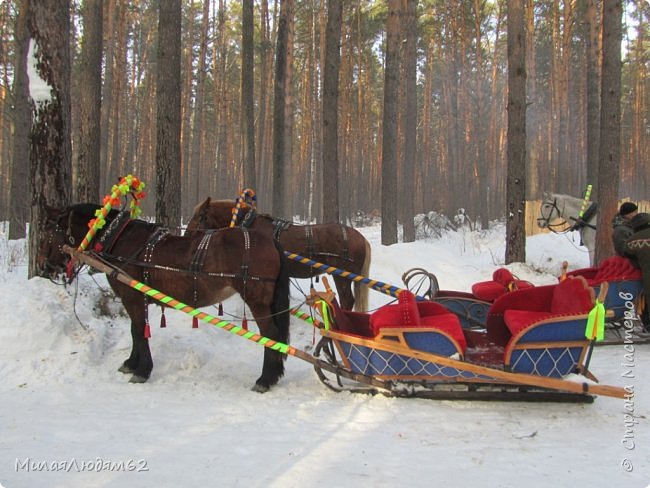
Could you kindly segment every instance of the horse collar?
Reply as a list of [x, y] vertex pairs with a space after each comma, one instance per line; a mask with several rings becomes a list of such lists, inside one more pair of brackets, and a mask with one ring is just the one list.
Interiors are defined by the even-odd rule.
[[242, 227], [251, 227], [256, 218], [257, 217], [257, 213], [255, 209], [251, 209], [243, 218], [241, 224]]
[[292, 225], [292, 223], [285, 219], [277, 218], [273, 218], [272, 221], [274, 225], [273, 238], [279, 242], [281, 233]]
[[112, 248], [130, 222], [131, 221], [130, 212], [126, 211], [122, 211], [112, 220], [95, 245], [94, 250], [98, 252], [104, 252], [108, 253]]

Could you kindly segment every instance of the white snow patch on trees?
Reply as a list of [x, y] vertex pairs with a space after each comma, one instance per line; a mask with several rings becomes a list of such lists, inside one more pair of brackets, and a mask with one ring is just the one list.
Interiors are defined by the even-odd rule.
[[40, 77], [39, 71], [37, 66], [36, 47], [36, 43], [34, 39], [30, 39], [27, 61], [27, 71], [29, 82], [29, 89], [30, 97], [34, 100], [35, 104], [45, 103], [51, 100], [52, 96], [52, 88], [47, 82]]

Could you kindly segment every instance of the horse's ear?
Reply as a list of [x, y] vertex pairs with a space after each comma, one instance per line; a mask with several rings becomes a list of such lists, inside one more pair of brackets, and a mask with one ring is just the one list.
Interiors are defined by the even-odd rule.
[[56, 220], [60, 214], [61, 212], [59, 209], [45, 205], [44, 207], [46, 218], [49, 220]]
[[193, 212], [195, 214], [206, 209], [210, 204], [211, 200], [212, 199], [208, 196], [204, 201], [196, 205]]

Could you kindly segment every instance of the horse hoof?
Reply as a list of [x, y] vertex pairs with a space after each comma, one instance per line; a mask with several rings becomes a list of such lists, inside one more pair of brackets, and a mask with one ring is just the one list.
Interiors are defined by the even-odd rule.
[[252, 391], [260, 393], [264, 393], [269, 391], [270, 387], [265, 385], [262, 385], [258, 383], [256, 383], [251, 389]]
[[135, 374], [130, 378], [129, 383], [139, 384], [144, 383], [149, 379], [138, 375], [135, 375]]
[[126, 374], [130, 374], [134, 373], [135, 370], [131, 368], [125, 364], [123, 364], [119, 369], [118, 367], [118, 372], [120, 372]]

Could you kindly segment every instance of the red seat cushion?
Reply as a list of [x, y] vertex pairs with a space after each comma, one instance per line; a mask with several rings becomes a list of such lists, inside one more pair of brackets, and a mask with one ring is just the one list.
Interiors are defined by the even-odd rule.
[[398, 303], [383, 306], [371, 315], [370, 320], [370, 325], [372, 330], [375, 335], [379, 333], [379, 329], [385, 327], [400, 327], [417, 326], [421, 323], [416, 302], [413, 294], [407, 290], [403, 290], [398, 297]]
[[635, 267], [629, 259], [619, 256], [614, 256], [604, 260], [596, 267], [585, 268], [576, 270], [568, 273], [568, 276], [583, 276], [587, 281], [589, 285], [594, 286], [599, 285], [605, 281], [612, 282], [610, 281], [642, 280], [642, 275], [641, 270]]
[[427, 327], [444, 332], [453, 338], [457, 342], [460, 347], [462, 352], [464, 353], [467, 347], [466, 339], [459, 320], [457, 316], [450, 312], [424, 317], [421, 320], [421, 326]]
[[594, 300], [593, 293], [584, 280], [576, 278], [569, 278], [556, 285], [551, 302], [549, 311], [553, 313], [578, 314], [588, 313], [593, 308]]
[[511, 272], [506, 268], [499, 268], [493, 272], [493, 281], [498, 283], [507, 288], [515, 279]]
[[464, 352], [466, 346], [466, 342], [460, 322], [457, 316], [438, 303], [427, 301], [417, 302], [413, 294], [407, 290], [403, 290], [398, 297], [398, 303], [384, 306], [370, 316], [370, 326], [374, 335], [378, 334], [381, 328], [396, 327], [428, 327], [442, 331], [454, 338]]
[[497, 282], [493, 281], [487, 281], [483, 282], [477, 282], [472, 285], [472, 293], [477, 299], [489, 302], [493, 302], [495, 300], [500, 296], [507, 292], [507, 288], [501, 284]]
[[[584, 314], [589, 312], [593, 306], [593, 293], [582, 277], [570, 277], [555, 285], [548, 285], [513, 291], [497, 299], [488, 311], [486, 322], [487, 335], [490, 340], [499, 345], [506, 345], [512, 336], [533, 323], [535, 318], [540, 319], [560, 314]], [[510, 316], [506, 320], [506, 314]]]
[[641, 279], [641, 273], [640, 269], [634, 267], [629, 259], [619, 256], [614, 256], [605, 260], [598, 266], [598, 270], [593, 280], [598, 283], [605, 281], [625, 280], [634, 279]]
[[472, 293], [477, 299], [485, 301], [492, 302], [505, 293], [517, 289], [523, 289], [532, 287], [533, 285], [526, 281], [516, 279], [512, 273], [506, 268], [498, 268], [493, 272], [492, 281], [479, 282], [472, 285]]
[[504, 320], [507, 327], [513, 337], [523, 330], [527, 328], [532, 324], [545, 319], [555, 317], [558, 315], [550, 312], [545, 312], [521, 310], [506, 310], [504, 316]]

